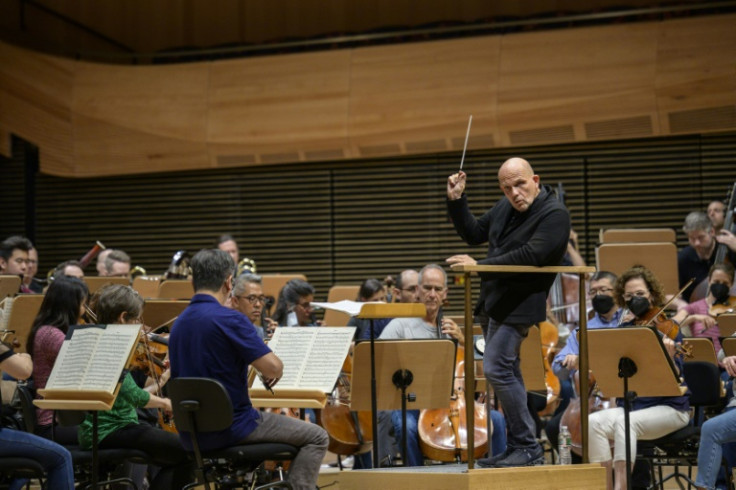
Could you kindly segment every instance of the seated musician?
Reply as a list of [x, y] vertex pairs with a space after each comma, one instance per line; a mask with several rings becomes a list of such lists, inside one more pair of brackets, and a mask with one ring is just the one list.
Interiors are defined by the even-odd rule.
[[37, 249], [34, 247], [29, 250], [28, 257], [27, 268], [23, 280], [23, 284], [33, 293], [42, 293], [43, 291], [45, 281], [35, 277], [38, 271], [38, 261], [39, 261]]
[[20, 293], [32, 293], [33, 291], [22, 282], [28, 268], [29, 252], [33, 247], [32, 243], [26, 238], [19, 236], [11, 236], [4, 240], [0, 245], [0, 274], [7, 275], [13, 275], [21, 277]]
[[407, 269], [400, 272], [397, 276], [396, 282], [391, 293], [391, 301], [401, 303], [413, 303], [418, 302], [418, 272], [413, 269]]
[[104, 260], [104, 269], [101, 271], [100, 276], [107, 277], [129, 277], [131, 266], [131, 259], [129, 255], [123, 251], [118, 249], [109, 251]]
[[[70, 452], [65, 448], [58, 444], [30, 433], [0, 426], [0, 458], [19, 457], [28, 458], [38, 462], [46, 473], [46, 488], [62, 490], [74, 490], [74, 481], [72, 458]], [[33, 363], [29, 354], [25, 353], [14, 353], [12, 347], [0, 342], [0, 370], [17, 379], [27, 379], [31, 374], [33, 367]], [[27, 481], [22, 479], [15, 479], [9, 482], [8, 488], [14, 489], [21, 488], [26, 485]], [[8, 483], [4, 481], [0, 483]]]
[[726, 206], [723, 201], [718, 200], [714, 200], [709, 203], [706, 213], [711, 222], [716, 235], [720, 232], [724, 225], [726, 210]]
[[[426, 307], [426, 316], [422, 318], [395, 318], [388, 324], [380, 335], [380, 339], [427, 339], [438, 338], [439, 334], [455, 339], [462, 346], [464, 342], [464, 336], [462, 330], [452, 319], [445, 317], [439, 318], [440, 309], [447, 295], [447, 277], [443, 268], [435, 264], [428, 264], [419, 273], [419, 286], [418, 299]], [[407, 410], [407, 454], [402, 456], [407, 466], [420, 466], [424, 464], [424, 459], [419, 445], [418, 428], [419, 410]], [[506, 450], [506, 439], [505, 420], [499, 412], [492, 410], [490, 415], [493, 427], [493, 433], [491, 441], [493, 455], [500, 454]], [[400, 410], [392, 411], [392, 420], [397, 441], [402, 441], [402, 415]]]
[[311, 303], [314, 299], [314, 295], [315, 291], [313, 286], [307, 282], [300, 279], [292, 279], [286, 283], [280, 291], [273, 319], [278, 325], [291, 327], [296, 326], [302, 327], [309, 326], [317, 326], [321, 325], [321, 321], [317, 321], [313, 316], [313, 310]]
[[[250, 320], [243, 315], [222, 305], [231, 291], [235, 264], [226, 252], [219, 250], [200, 250], [191, 261], [195, 294], [189, 305], [177, 319], [172, 328], [169, 345], [172, 378], [185, 377], [207, 377], [220, 381], [228, 391], [234, 408], [233, 425], [228, 429], [215, 433], [203, 433], [199, 435], [200, 446], [204, 451], [244, 443], [278, 442], [291, 444], [299, 448], [299, 453], [290, 466], [288, 480], [295, 489], [314, 489], [322, 460], [327, 450], [328, 437], [324, 429], [314, 424], [273, 413], [260, 412], [252, 406], [247, 389], [247, 375], [250, 364], [263, 375], [266, 384], [273, 386], [283, 374], [283, 363], [258, 336]], [[187, 434], [179, 434], [185, 446], [191, 447], [191, 442]]]
[[84, 279], [84, 274], [83, 269], [81, 263], [75, 260], [68, 260], [61, 263], [55, 268], [53, 276], [54, 280], [60, 276], [75, 277], [79, 279]]
[[266, 299], [263, 293], [261, 276], [249, 273], [242, 273], [234, 280], [233, 289], [230, 296], [231, 300], [230, 307], [244, 314], [251, 322], [255, 327], [261, 340], [265, 338], [264, 325], [269, 332], [278, 325], [276, 322], [266, 317], [264, 311]]
[[[192, 467], [186, 452], [177, 435], [147, 424], [139, 423], [136, 408], [159, 408], [171, 413], [171, 400], [152, 394], [161, 387], [153, 383], [145, 389], [140, 388], [130, 373], [126, 373], [114, 404], [111, 410], [98, 412], [98, 435], [99, 447], [105, 449], [123, 448], [144, 450], [150, 457], [150, 462], [161, 468], [151, 483], [150, 489], [179, 489], [193, 481]], [[139, 294], [129, 286], [112, 284], [102, 288], [92, 300], [97, 323], [102, 324], [134, 324], [141, 323], [143, 301]], [[89, 450], [92, 446], [92, 415], [88, 414], [85, 420], [79, 427], [79, 443], [82, 448]]]
[[223, 234], [218, 237], [215, 243], [216, 247], [217, 248], [226, 252], [231, 256], [237, 267], [239, 260], [239, 248], [237, 243], [233, 236], [227, 234]]
[[[386, 302], [386, 291], [382, 282], [376, 279], [367, 279], [361, 284], [356, 301], [361, 302]], [[356, 327], [355, 339], [370, 339], [371, 321], [366, 319], [351, 317], [346, 326]], [[373, 321], [374, 334], [374, 338], [378, 338], [385, 327], [389, 323], [390, 319], [377, 319]]]
[[[611, 477], [615, 476], [615, 489], [627, 488], [627, 477], [625, 452], [624, 409], [619, 407], [599, 411], [589, 415], [589, 461], [600, 463], [608, 469], [608, 488], [614, 488]], [[689, 421], [689, 398], [685, 395], [673, 397], [638, 397], [634, 399], [630, 418], [632, 455], [636, 455], [636, 444], [638, 439], [649, 440], [662, 437], [687, 425]], [[661, 285], [652, 272], [643, 267], [634, 267], [622, 273], [615, 285], [614, 296], [618, 305], [627, 307], [637, 319], [643, 318], [652, 308], [664, 304], [664, 293]], [[675, 359], [675, 343], [665, 335], [662, 340], [669, 355], [674, 359], [678, 369], [682, 370], [682, 362], [679, 358]], [[613, 458], [608, 440], [614, 441]], [[615, 471], [612, 476], [611, 467]]]
[[[568, 336], [566, 345], [555, 356], [551, 368], [561, 381], [561, 396], [562, 400], [554, 415], [548, 422], [545, 430], [549, 441], [555, 443], [558, 439], [560, 420], [569, 402], [574, 384], [573, 376], [578, 368], [579, 347], [578, 328]], [[613, 328], [619, 325], [622, 314], [622, 309], [616, 305], [613, 294], [617, 275], [607, 271], [598, 271], [591, 277], [589, 287], [588, 296], [591, 300], [595, 316], [586, 322], [589, 329], [602, 328]], [[577, 455], [573, 453], [573, 459], [581, 460]]]
[[[715, 351], [718, 352], [721, 348], [719, 337], [721, 336], [715, 317], [708, 312], [712, 307], [729, 302], [730, 291], [734, 281], [734, 268], [728, 263], [714, 265], [709, 271], [708, 280], [708, 292], [706, 297], [680, 308], [676, 317], [679, 321], [684, 336], [707, 337], [713, 341]], [[683, 318], [677, 318], [683, 316], [683, 310], [688, 315]]]
[[[88, 296], [88, 289], [85, 283], [79, 279], [71, 277], [60, 277], [49, 286], [42, 303], [39, 312], [34, 321], [26, 343], [28, 353], [32, 355], [34, 364], [33, 377], [34, 386], [36, 390], [45, 388], [47, 382], [70, 325], [75, 325], [81, 322]], [[53, 410], [37, 409], [37, 434], [45, 438], [54, 440], [64, 445], [77, 445], [77, 427], [63, 426], [56, 426], [53, 420]]]

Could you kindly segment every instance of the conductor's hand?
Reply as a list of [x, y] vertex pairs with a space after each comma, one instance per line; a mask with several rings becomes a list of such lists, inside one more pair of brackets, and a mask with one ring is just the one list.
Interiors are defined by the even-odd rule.
[[450, 257], [446, 259], [446, 262], [451, 265], [459, 264], [462, 265], [476, 265], [477, 261], [468, 255], [463, 254], [461, 255], [455, 255]]
[[567, 368], [569, 370], [577, 370], [578, 368], [578, 355], [571, 354], [567, 354], [561, 363], [563, 367]]
[[465, 173], [461, 169], [458, 173], [450, 175], [447, 182], [447, 196], [449, 200], [455, 200], [460, 199], [464, 191], [467, 177]]
[[736, 356], [729, 356], [723, 359], [723, 365], [727, 373], [732, 377], [736, 377]]

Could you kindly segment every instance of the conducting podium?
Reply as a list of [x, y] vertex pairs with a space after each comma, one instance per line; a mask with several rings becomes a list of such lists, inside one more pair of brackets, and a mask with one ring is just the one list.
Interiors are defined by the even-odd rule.
[[[585, 303], [586, 294], [585, 285], [585, 275], [596, 271], [594, 267], [580, 266], [554, 266], [542, 267], [513, 265], [452, 265], [452, 271], [464, 273], [465, 293], [465, 384], [465, 391], [468, 428], [468, 447], [474, 447], [473, 434], [473, 399], [474, 389], [472, 385], [473, 379], [473, 340], [472, 329], [473, 319], [472, 286], [471, 278], [473, 273], [498, 273], [507, 274], [512, 273], [519, 274], [562, 273], [577, 274], [579, 278], [579, 309], [580, 351], [579, 360], [580, 372], [588, 372], [588, 352], [587, 321]], [[588, 463], [588, 456], [587, 452], [588, 438], [587, 424], [588, 410], [588, 405], [584, 402], [581, 406], [581, 421], [583, 456], [583, 462]], [[588, 381], [587, 376], [581, 376], [580, 383], [581, 393], [588, 393]], [[470, 450], [468, 456], [468, 469], [474, 469], [474, 456]]]

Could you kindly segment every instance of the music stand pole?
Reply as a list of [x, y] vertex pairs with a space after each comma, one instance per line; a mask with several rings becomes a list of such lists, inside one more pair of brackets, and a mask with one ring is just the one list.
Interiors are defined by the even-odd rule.
[[632, 461], [630, 442], [631, 438], [630, 431], [630, 420], [631, 402], [636, 396], [636, 392], [629, 391], [628, 384], [629, 378], [637, 373], [637, 367], [635, 362], [631, 359], [627, 357], [623, 357], [619, 360], [618, 371], [618, 377], [623, 378], [624, 400], [624, 426], [625, 430], [626, 458], [627, 490], [632, 490], [632, 483], [631, 479], [632, 469], [631, 465]]
[[380, 467], [380, 462], [378, 458], [379, 453], [378, 448], [379, 444], [378, 437], [377, 410], [377, 399], [375, 359], [375, 343], [374, 320], [372, 317], [370, 320], [370, 353], [371, 375], [371, 409], [373, 441], [373, 446], [372, 450], [373, 456], [373, 467], [376, 468]]

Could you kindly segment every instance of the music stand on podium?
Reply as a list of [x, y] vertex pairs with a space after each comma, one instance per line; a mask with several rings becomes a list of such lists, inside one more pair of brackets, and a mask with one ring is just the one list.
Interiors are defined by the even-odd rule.
[[[588, 366], [587, 321], [585, 302], [586, 295], [585, 282], [585, 275], [596, 271], [595, 267], [579, 266], [552, 266], [542, 267], [513, 265], [452, 265], [451, 270], [464, 273], [465, 295], [465, 387], [468, 447], [474, 447], [474, 419], [473, 359], [472, 345], [473, 339], [472, 329], [473, 315], [471, 273], [516, 273], [520, 274], [559, 273], [577, 274], [579, 278], [579, 311], [580, 347], [579, 364], [581, 372], [587, 372]], [[588, 437], [587, 426], [588, 406], [585, 402], [581, 406], [581, 419], [583, 462], [588, 463], [587, 448]], [[581, 393], [588, 393], [588, 376], [582, 376], [580, 380]], [[473, 451], [468, 451], [468, 469], [474, 469], [474, 456]]]
[[630, 446], [630, 426], [629, 415], [633, 399], [638, 396], [682, 396], [687, 389], [680, 386], [679, 374], [673, 361], [667, 353], [660, 334], [649, 327], [597, 329], [591, 331], [588, 338], [591, 369], [602, 392], [611, 397], [624, 398], [624, 415], [626, 454], [626, 464], [628, 488], [631, 489], [631, 466], [632, 458]]
[[362, 305], [356, 318], [366, 319], [370, 320], [370, 354], [371, 376], [371, 404], [373, 431], [373, 456], [374, 464], [378, 466], [378, 432], [377, 421], [375, 357], [374, 341], [375, 339], [374, 320], [386, 318], [423, 317], [427, 314], [424, 304], [418, 303], [368, 303]]
[[[455, 359], [456, 345], [454, 341], [449, 339], [428, 339], [424, 340], [381, 340], [371, 343], [363, 342], [356, 345], [354, 351], [354, 367], [351, 390], [351, 411], [372, 410], [373, 430], [374, 467], [378, 467], [377, 410], [395, 410], [400, 407], [402, 414], [402, 455], [406, 467], [407, 455], [407, 440], [406, 419], [407, 401], [412, 403], [411, 409], [438, 408], [447, 408], [452, 388]], [[369, 364], [371, 368], [369, 377]]]

